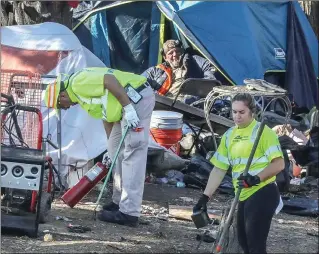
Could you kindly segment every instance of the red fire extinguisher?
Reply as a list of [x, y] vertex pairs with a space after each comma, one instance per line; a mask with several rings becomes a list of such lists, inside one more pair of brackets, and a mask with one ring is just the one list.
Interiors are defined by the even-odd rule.
[[93, 187], [107, 175], [108, 171], [108, 167], [104, 164], [100, 162], [97, 162], [80, 180], [80, 181], [65, 193], [61, 198], [66, 204], [72, 208], [85, 196], [91, 191]]

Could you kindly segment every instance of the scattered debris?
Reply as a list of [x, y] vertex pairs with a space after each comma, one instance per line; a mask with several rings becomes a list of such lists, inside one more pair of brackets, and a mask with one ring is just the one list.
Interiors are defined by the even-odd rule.
[[165, 177], [161, 177], [163, 178], [157, 178], [155, 179], [155, 183], [160, 184], [167, 184], [168, 183], [168, 179]]
[[139, 220], [139, 224], [144, 225], [149, 225], [150, 223], [150, 221], [143, 218], [140, 218]]
[[155, 231], [159, 230], [161, 225], [160, 223], [156, 222], [154, 223], [152, 223], [152, 225]]
[[167, 221], [169, 217], [168, 213], [164, 213], [166, 214], [157, 214], [156, 217], [161, 220]]
[[295, 185], [300, 185], [304, 183], [303, 179], [299, 178], [293, 178], [290, 180], [290, 184]]
[[67, 227], [69, 232], [78, 233], [84, 233], [88, 231], [91, 231], [91, 228], [84, 226], [79, 225], [75, 225], [69, 224]]
[[154, 183], [156, 181], [156, 177], [151, 173], [147, 173], [147, 176], [145, 178], [145, 183]]
[[166, 238], [167, 236], [161, 231], [157, 232], [155, 234], [156, 237], [161, 238]]
[[176, 183], [176, 187], [182, 188], [186, 187], [185, 183], [184, 182], [180, 182], [180, 181]]
[[166, 174], [168, 179], [168, 183], [174, 185], [178, 184], [176, 183], [179, 182], [183, 182], [184, 174], [182, 172], [175, 170], [169, 170]]
[[159, 219], [164, 220], [168, 220], [168, 210], [164, 207], [162, 207], [158, 209], [156, 209], [152, 207], [144, 205], [142, 205], [142, 214], [148, 215], [150, 216], [154, 216], [158, 218]]
[[12, 213], [12, 209], [8, 208], [10, 207], [1, 206], [1, 211], [8, 213]]
[[52, 242], [53, 240], [53, 236], [50, 234], [45, 234], [43, 238], [43, 241], [46, 242]]
[[318, 231], [314, 232], [309, 232], [311, 231], [307, 232], [307, 235], [318, 237], [319, 235]]
[[284, 222], [284, 220], [282, 219], [278, 219], [278, 223], [281, 224], [285, 223]]
[[308, 141], [308, 138], [300, 131], [296, 129], [294, 129], [288, 136], [291, 138], [300, 145], [306, 145]]
[[197, 241], [201, 241], [209, 243], [212, 243], [216, 241], [216, 237], [217, 233], [214, 231], [206, 230], [203, 235], [198, 234], [196, 235], [196, 239]]
[[84, 202], [83, 205], [92, 205], [92, 206], [97, 204], [94, 202]]
[[194, 202], [194, 199], [193, 198], [185, 197], [179, 197], [179, 199], [181, 199], [185, 202]]
[[112, 244], [108, 244], [106, 245], [112, 248], [116, 249], [120, 251], [123, 251], [122, 248], [120, 248]]
[[290, 184], [289, 187], [289, 193], [296, 194], [296, 193], [305, 192], [311, 191], [311, 186], [304, 184], [300, 184], [298, 185], [294, 184]]
[[64, 216], [56, 216], [56, 220], [63, 220], [67, 222], [71, 222], [72, 220]]
[[123, 237], [124, 236], [121, 236], [119, 242], [128, 242], [136, 244], [141, 244], [141, 241], [137, 240], [128, 239]]
[[310, 176], [302, 178], [303, 182], [308, 185], [312, 187], [317, 187], [318, 189], [319, 183], [319, 178], [316, 178], [312, 176]]

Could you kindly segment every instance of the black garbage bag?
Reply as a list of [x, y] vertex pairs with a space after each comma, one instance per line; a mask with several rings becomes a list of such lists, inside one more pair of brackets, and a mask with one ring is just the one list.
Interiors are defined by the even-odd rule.
[[191, 158], [190, 162], [187, 167], [184, 171], [186, 171], [182, 173], [186, 174], [195, 172], [208, 178], [210, 173], [213, 168], [213, 165], [206, 159], [203, 156], [199, 155], [195, 155]]
[[283, 203], [284, 205], [282, 211], [289, 214], [304, 216], [318, 216], [318, 200], [310, 199], [309, 198], [297, 197], [289, 198], [291, 197], [282, 197]]
[[196, 186], [202, 189], [204, 189], [207, 183], [210, 173], [213, 168], [213, 165], [201, 155], [195, 155], [191, 158], [190, 162], [186, 168], [182, 171], [184, 175], [184, 183], [187, 185], [191, 185]]
[[[203, 189], [206, 187], [208, 180], [210, 174], [213, 168], [213, 166], [210, 162], [200, 155], [194, 155], [191, 159], [189, 164], [188, 165], [182, 172], [184, 175], [184, 183], [187, 185], [195, 186], [200, 188]], [[230, 176], [226, 175], [220, 185], [219, 188], [220, 191], [226, 193], [231, 194], [233, 193], [233, 189], [232, 180]]]
[[310, 147], [317, 147], [318, 149], [319, 145], [319, 126], [314, 126], [316, 127], [313, 127], [309, 133], [310, 137], [310, 138], [306, 145]]
[[288, 136], [287, 135], [283, 135], [278, 138], [279, 140], [280, 145], [283, 150], [292, 150], [296, 149], [299, 145], [298, 143]]
[[282, 150], [283, 152], [284, 157], [285, 167], [276, 177], [276, 182], [280, 192], [288, 192], [290, 184], [290, 181], [292, 177], [290, 173], [290, 161], [286, 150]]
[[298, 165], [302, 166], [306, 166], [317, 165], [319, 162], [319, 146], [318, 142], [319, 132], [319, 127], [314, 127], [310, 132], [310, 138], [306, 145], [304, 146], [301, 145], [291, 150], [291, 153], [295, 160]]

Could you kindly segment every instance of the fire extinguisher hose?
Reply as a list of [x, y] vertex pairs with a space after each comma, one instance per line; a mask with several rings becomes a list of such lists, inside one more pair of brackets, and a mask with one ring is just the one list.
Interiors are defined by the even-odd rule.
[[119, 153], [120, 150], [123, 143], [128, 132], [129, 126], [127, 125], [123, 134], [120, 142], [116, 152], [115, 156], [112, 160], [112, 162], [107, 175], [104, 182], [103, 186], [99, 194], [98, 198], [96, 202], [96, 205], [94, 209], [94, 219], [96, 219], [96, 212], [97, 208], [99, 205], [100, 200], [103, 194], [104, 190], [106, 187], [114, 166], [117, 160]]

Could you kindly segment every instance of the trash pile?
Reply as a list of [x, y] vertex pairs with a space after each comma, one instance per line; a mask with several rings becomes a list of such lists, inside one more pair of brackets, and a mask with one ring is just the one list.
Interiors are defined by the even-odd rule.
[[168, 220], [169, 217], [168, 210], [167, 208], [163, 207], [157, 209], [150, 206], [142, 205], [142, 212], [140, 212], [144, 215], [150, 216], [151, 217], [155, 217], [161, 220]]
[[[302, 115], [302, 124], [297, 125], [291, 124], [281, 125], [273, 125], [274, 121], [271, 121], [270, 127], [277, 133], [284, 156], [285, 164], [284, 170], [277, 175], [276, 181], [282, 196], [284, 207], [282, 211], [293, 214], [311, 216], [318, 215], [318, 201], [310, 198], [309, 194], [318, 192], [319, 176], [319, 170], [318, 166], [319, 160], [319, 143], [318, 139], [319, 129], [318, 110], [314, 108], [307, 114]], [[154, 160], [148, 162], [148, 175], [145, 182], [152, 183], [169, 185], [177, 187], [196, 188], [203, 190], [206, 186], [210, 173], [213, 167], [209, 160], [214, 155], [214, 149], [212, 143], [212, 135], [208, 132], [202, 131], [199, 136], [198, 142], [194, 145], [195, 133], [188, 128], [188, 126], [183, 126], [183, 136], [180, 142], [180, 150], [178, 155], [168, 150], [163, 152], [155, 164]], [[231, 172], [229, 171], [218, 188], [219, 192], [225, 194], [234, 195], [234, 190], [232, 183]], [[217, 144], [221, 137], [216, 135]], [[195, 131], [199, 131], [194, 127]]]

